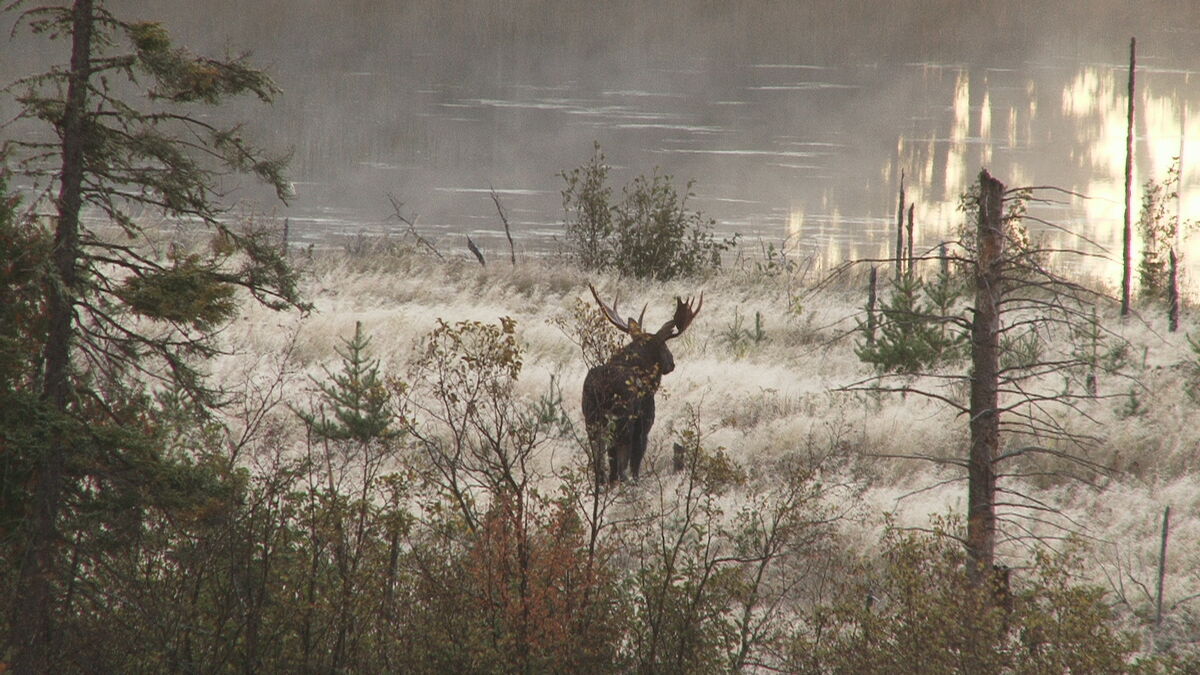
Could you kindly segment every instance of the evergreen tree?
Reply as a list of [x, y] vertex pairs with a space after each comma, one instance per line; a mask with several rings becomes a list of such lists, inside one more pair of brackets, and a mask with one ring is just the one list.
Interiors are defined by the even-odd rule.
[[361, 322], [356, 322], [354, 338], [343, 341], [345, 348], [336, 350], [342, 361], [341, 373], [326, 372], [328, 382], [314, 381], [322, 395], [322, 399], [332, 407], [333, 420], [323, 413], [296, 412], [306, 424], [319, 438], [331, 440], [349, 440], [364, 444], [374, 440], [385, 440], [396, 436], [399, 432], [391, 427], [396, 418], [388, 390], [379, 376], [379, 360], [369, 358], [367, 352], [371, 338], [363, 334]]
[[[217, 181], [229, 172], [247, 172], [271, 184], [281, 199], [287, 195], [283, 158], [270, 157], [245, 140], [239, 126], [221, 127], [197, 109], [246, 94], [268, 103], [278, 91], [269, 78], [240, 59], [209, 59], [173, 46], [162, 25], [118, 19], [101, 0], [75, 0], [71, 5], [34, 6], [20, 0], [7, 5], [34, 34], [70, 41], [70, 63], [11, 83], [3, 91], [17, 100], [18, 119], [42, 123], [46, 132], [7, 140], [0, 152], [51, 201], [55, 216], [38, 287], [38, 314], [22, 335], [37, 358], [18, 386], [25, 405], [24, 429], [5, 428], [7, 446], [18, 431], [23, 452], [6, 461], [26, 461], [17, 474], [27, 476], [14, 500], [23, 505], [19, 526], [4, 541], [19, 572], [10, 579], [12, 622], [4, 636], [19, 672], [45, 672], [67, 648], [62, 624], [74, 578], [87, 556], [102, 550], [84, 546], [104, 532], [112, 546], [122, 533], [136, 540], [137, 514], [147, 508], [168, 508], [179, 500], [165, 497], [174, 461], [159, 450], [153, 388], [175, 390], [201, 415], [219, 404], [219, 396], [206, 382], [198, 365], [214, 352], [213, 331], [234, 315], [239, 288], [273, 308], [301, 307], [294, 273], [263, 234], [240, 232], [223, 220]], [[138, 244], [144, 227], [130, 214], [148, 208], [206, 226], [214, 238], [206, 251], [154, 257]], [[87, 209], [120, 228], [125, 238], [110, 237], [82, 216]], [[24, 238], [41, 242], [41, 224], [31, 219], [18, 225]]]
[[960, 295], [948, 273], [943, 271], [934, 284], [928, 284], [911, 274], [904, 275], [894, 284], [892, 294], [880, 309], [880, 317], [874, 326], [861, 325], [860, 330], [870, 338], [856, 347], [856, 353], [862, 361], [874, 365], [880, 373], [914, 374], [943, 363], [962, 358], [966, 337], [951, 311]]

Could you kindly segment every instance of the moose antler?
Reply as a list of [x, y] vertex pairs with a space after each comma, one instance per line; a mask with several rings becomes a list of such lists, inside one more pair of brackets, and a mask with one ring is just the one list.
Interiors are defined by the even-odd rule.
[[663, 376], [674, 371], [675, 363], [667, 341], [680, 335], [688, 328], [703, 306], [703, 292], [695, 302], [691, 297], [686, 302], [677, 296], [673, 318], [652, 334], [643, 331], [641, 324], [645, 311], [636, 319], [621, 319], [615, 298], [611, 306], [602, 301], [593, 284], [588, 287], [606, 319], [631, 337], [631, 341], [603, 363], [590, 368], [583, 384], [582, 407], [598, 486], [624, 479], [627, 469], [634, 479], [638, 477], [655, 411], [654, 397]]
[[593, 285], [589, 282], [589, 288], [595, 300], [599, 306], [606, 319], [623, 332], [631, 335], [640, 333], [646, 307], [645, 304], [638, 319], [634, 321], [631, 316], [629, 319], [622, 320], [617, 309], [617, 301], [615, 298], [611, 307], [602, 300]]
[[672, 339], [682, 334], [702, 309], [703, 301], [703, 292], [701, 292], [699, 299], [693, 307], [694, 298], [689, 298], [686, 303], [678, 296], [676, 296], [676, 308], [674, 317], [660, 328], [657, 334], [666, 339]]

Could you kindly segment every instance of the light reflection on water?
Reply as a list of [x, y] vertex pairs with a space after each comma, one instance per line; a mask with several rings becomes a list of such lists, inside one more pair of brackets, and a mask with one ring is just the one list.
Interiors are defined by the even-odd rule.
[[[900, 169], [905, 172], [907, 198], [914, 201], [919, 249], [955, 237], [962, 219], [958, 200], [984, 165], [1011, 185], [1054, 185], [1089, 196], [1066, 205], [1037, 207], [1040, 215], [1069, 228], [1083, 228], [1086, 235], [1112, 252], [1123, 216], [1125, 119], [1124, 68], [1111, 64], [1068, 67], [1031, 63], [1024, 69], [975, 68], [931, 63], [839, 68], [775, 63], [747, 65], [741, 89], [706, 103], [698, 92], [611, 89], [584, 92], [570, 85], [495, 85], [511, 98], [458, 95], [431, 105], [431, 110], [453, 110], [453, 115], [429, 113], [438, 124], [467, 122], [466, 134], [487, 149], [476, 182], [463, 183], [463, 164], [473, 162], [470, 149], [434, 147], [432, 157], [410, 156], [407, 161], [436, 175], [447, 164], [451, 173], [416, 191], [459, 195], [457, 201], [435, 203], [423, 222], [438, 230], [470, 229], [487, 244], [487, 220], [498, 226], [482, 180], [502, 186], [498, 193], [523, 217], [514, 220], [531, 248], [543, 247], [561, 217], [555, 172], [586, 161], [591, 138], [600, 139], [611, 161], [628, 174], [660, 167], [680, 178], [696, 177], [694, 205], [716, 217], [722, 228], [788, 244], [828, 266], [852, 256], [881, 257], [888, 251]], [[1161, 70], [1141, 73], [1137, 184], [1149, 176], [1164, 177], [1173, 157], [1179, 155], [1182, 104], [1191, 93], [1189, 73]], [[839, 125], [801, 113], [807, 108], [854, 107], [861, 91], [882, 80], [912, 80], [920, 91], [896, 111], [905, 122], [893, 130], [872, 129], [857, 137]], [[536, 137], [571, 137], [564, 151], [527, 155], [513, 150], [532, 136], [534, 148], [542, 144]], [[1183, 214], [1197, 213], [1199, 196], [1184, 189]], [[1190, 120], [1184, 130], [1184, 157], [1200, 132]], [[1056, 230], [1046, 230], [1055, 245], [1074, 245]], [[1114, 274], [1110, 263], [1091, 262], [1094, 273]], [[880, 141], [889, 131], [895, 145], [889, 153]], [[1185, 161], [1184, 186], [1190, 185], [1194, 172]], [[813, 98], [833, 95], [839, 100], [814, 103]], [[799, 82], [797, 73], [817, 79]]]
[[[1182, 216], [1200, 216], [1200, 195], [1193, 189], [1200, 148], [1200, 111], [1187, 28], [1196, 11], [1162, 11], [1169, 24], [1115, 1], [1046, 4], [1016, 0], [991, 9], [988, 21], [974, 21], [934, 2], [847, 3], [837, 14], [827, 14], [814, 3], [786, 3], [749, 12], [677, 0], [628, 4], [653, 34], [635, 31], [628, 17], [564, 4], [564, 11], [546, 13], [541, 2], [441, 2], [414, 0], [393, 11], [359, 2], [340, 10], [317, 4], [262, 14], [216, 0], [198, 16], [197, 3], [163, 0], [162, 19], [196, 49], [253, 43], [256, 61], [268, 64], [285, 94], [271, 111], [251, 113], [251, 129], [275, 147], [293, 146], [297, 197], [289, 207], [265, 207], [291, 221], [293, 234], [313, 240], [326, 233], [398, 231], [386, 194], [396, 195], [423, 233], [460, 248], [459, 233], [468, 232], [485, 250], [506, 245], [489, 191], [495, 187], [526, 250], [551, 248], [562, 221], [560, 172], [584, 164], [598, 140], [612, 165], [614, 187], [657, 168], [683, 184], [695, 178], [691, 205], [717, 219], [719, 229], [788, 245], [828, 267], [850, 257], [884, 257], [891, 246], [900, 174], [914, 207], [918, 250], [955, 236], [962, 219], [957, 202], [983, 166], [1009, 185], [1055, 185], [1090, 197], [1038, 208], [1038, 213], [1117, 252], [1123, 215], [1127, 32], [1140, 31], [1135, 202], [1147, 177], [1164, 178], [1173, 157], [1183, 154]], [[882, 3], [897, 17], [919, 17], [894, 35], [878, 22]], [[1115, 262], [1091, 263], [1091, 270], [1115, 279]], [[1183, 258], [1200, 262], [1200, 245], [1188, 239]], [[1052, 229], [1057, 246], [1072, 243]]]

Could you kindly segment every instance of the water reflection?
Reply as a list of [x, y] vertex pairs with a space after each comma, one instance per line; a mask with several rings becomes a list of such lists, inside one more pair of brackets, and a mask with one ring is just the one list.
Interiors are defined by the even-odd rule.
[[[933, 100], [949, 101], [942, 120], [934, 107], [930, 116], [933, 137], [901, 136], [898, 146], [899, 163], [918, 177], [908, 189], [909, 198], [915, 200], [924, 243], [951, 238], [962, 219], [954, 199], [974, 181], [979, 167], [985, 166], [1011, 186], [1052, 185], [1086, 196], [1062, 204], [1034, 206], [1032, 211], [1092, 239], [1109, 252], [1119, 251], [1124, 215], [1127, 67], [1113, 64], [1086, 64], [1070, 69], [1032, 65], [1026, 70], [952, 68], [953, 83], [943, 82], [936, 67], [922, 66], [922, 80]], [[1195, 170], [1187, 163], [1200, 120], [1187, 121], [1184, 110], [1195, 93], [1189, 71], [1148, 69], [1139, 72], [1136, 98], [1137, 124], [1135, 139], [1135, 220], [1145, 180], [1163, 181], [1176, 158], [1184, 157], [1178, 209], [1183, 220], [1200, 213], [1200, 195], [1192, 189]], [[1080, 247], [1082, 241], [1058, 230], [1033, 226], [1053, 247]], [[1117, 260], [1088, 262], [1089, 271], [1115, 279], [1118, 272]], [[1198, 243], [1185, 241], [1184, 259], [1195, 258]], [[896, 171], [886, 164], [879, 171], [890, 179]], [[1062, 73], [1061, 84], [1055, 82], [1055, 73]]]
[[[293, 146], [298, 199], [275, 213], [292, 218], [293, 231], [312, 238], [326, 231], [388, 230], [388, 192], [403, 200], [427, 235], [443, 234], [450, 247], [465, 230], [486, 249], [504, 239], [488, 190], [496, 187], [527, 250], [549, 247], [561, 221], [560, 172], [584, 163], [599, 140], [613, 165], [616, 184], [657, 167], [681, 180], [696, 179], [694, 204], [716, 218], [722, 229], [787, 244], [827, 265], [853, 256], [881, 257], [889, 250], [900, 174], [915, 208], [918, 249], [957, 236], [959, 199], [984, 165], [1010, 185], [1053, 184], [1091, 197], [1044, 210], [1045, 215], [1114, 249], [1123, 216], [1127, 34], [1138, 34], [1143, 66], [1139, 72], [1136, 182], [1162, 176], [1183, 148], [1183, 216], [1200, 214], [1193, 187], [1200, 119], [1191, 69], [1195, 35], [1177, 27], [1200, 24], [1200, 8], [1179, 2], [1152, 16], [1118, 0], [1066, 0], [1055, 4], [1018, 0], [965, 12], [959, 2], [922, 0], [846, 1], [830, 12], [825, 3], [718, 3], [660, 0], [623, 3], [558, 3], [552, 10], [536, 0], [410, 1], [395, 7], [365, 2], [307, 3], [164, 0], [150, 8], [130, 2], [130, 11], [165, 21], [183, 43], [202, 51], [251, 45], [286, 91], [275, 109], [231, 110], [276, 148]], [[0, 63], [32, 69], [40, 57], [19, 51], [0, 54]], [[1184, 255], [1200, 258], [1190, 241]]]

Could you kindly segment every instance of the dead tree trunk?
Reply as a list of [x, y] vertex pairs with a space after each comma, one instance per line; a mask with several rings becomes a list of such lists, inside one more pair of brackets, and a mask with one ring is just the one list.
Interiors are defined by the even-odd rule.
[[868, 345], [874, 345], [875, 341], [875, 334], [877, 325], [876, 314], [877, 288], [877, 267], [871, 267], [869, 275], [866, 328], [866, 339]]
[[914, 273], [914, 215], [915, 203], [910, 203], [907, 210], [907, 217], [906, 234], [907, 240], [906, 244], [907, 248], [906, 256], [907, 260], [907, 271], [910, 276]]
[[902, 169], [900, 180], [899, 195], [899, 200], [897, 209], [896, 232], [895, 263], [895, 280], [897, 284], [901, 281], [903, 271], [904, 251], [904, 208], [905, 202], [904, 173]]
[[493, 187], [490, 192], [491, 196], [500, 218], [504, 227], [506, 237], [510, 247], [510, 255], [511, 265], [515, 268], [515, 250], [509, 222], [507, 215], [502, 206], [499, 195]]
[[1132, 197], [1134, 134], [1135, 102], [1134, 98], [1135, 90], [1136, 39], [1131, 37], [1128, 85], [1128, 104], [1125, 175], [1125, 199], [1123, 241], [1123, 267], [1121, 315], [1125, 316], [1129, 314], [1132, 276], [1131, 258], [1132, 254]]
[[972, 369], [970, 399], [970, 423], [971, 445], [968, 470], [969, 476], [967, 549], [970, 560], [969, 574], [974, 584], [980, 584], [989, 579], [994, 559], [996, 521], [994, 503], [996, 484], [994, 462], [999, 446], [999, 419], [998, 400], [1000, 308], [1004, 244], [1003, 203], [1004, 185], [984, 170], [979, 175], [980, 187], [974, 314], [971, 333]]
[[1177, 332], [1180, 309], [1180, 299], [1178, 281], [1178, 261], [1174, 246], [1169, 251], [1169, 275], [1168, 298], [1168, 326], [1169, 332]]
[[1160, 552], [1156, 593], [1156, 602], [1155, 625], [1160, 627], [1162, 618], [1163, 595], [1166, 565], [1166, 560], [1170, 518], [1170, 506], [1166, 506], [1164, 510], [1162, 520], [1162, 527], [1160, 543]]

